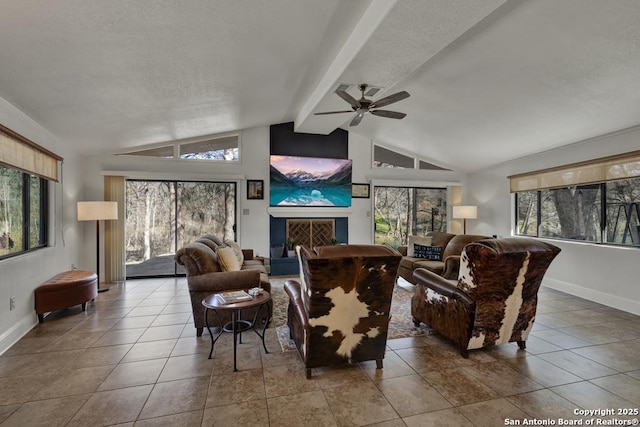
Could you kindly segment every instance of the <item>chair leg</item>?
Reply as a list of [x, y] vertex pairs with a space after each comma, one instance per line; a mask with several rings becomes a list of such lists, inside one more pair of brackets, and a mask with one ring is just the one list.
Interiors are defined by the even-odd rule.
[[306, 368], [306, 377], [307, 379], [311, 379], [311, 368]]
[[86, 311], [86, 302], [85, 302], [81, 304], [82, 310], [82, 311]]
[[197, 337], [198, 337], [202, 336], [203, 332], [203, 327], [198, 327], [200, 328], [195, 328], [197, 329], [196, 333]]
[[517, 343], [518, 347], [522, 350], [525, 350], [526, 348], [526, 341], [522, 340], [523, 341], [517, 341]]
[[413, 320], [414, 326], [418, 327], [420, 325], [421, 321], [415, 318], [413, 318]]
[[381, 359], [376, 359], [376, 368], [378, 369], [382, 369], [383, 367], [383, 360]]

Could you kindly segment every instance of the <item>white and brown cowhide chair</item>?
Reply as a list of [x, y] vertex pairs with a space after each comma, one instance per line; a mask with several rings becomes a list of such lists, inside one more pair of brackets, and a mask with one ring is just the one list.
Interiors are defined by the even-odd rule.
[[463, 357], [468, 357], [468, 350], [516, 341], [521, 349], [525, 349], [525, 342], [533, 325], [536, 312], [538, 290], [547, 269], [560, 250], [557, 246], [530, 238], [504, 238], [479, 241], [466, 245], [462, 254], [458, 280], [447, 280], [424, 269], [417, 269], [414, 273], [416, 288], [412, 301], [412, 316], [416, 325], [422, 322], [451, 340], [458, 346]]
[[297, 247], [301, 271], [300, 282], [291, 280], [285, 283], [285, 289], [290, 299], [288, 309], [288, 324], [291, 336], [295, 342], [305, 364], [307, 378], [311, 377], [312, 368], [349, 362], [353, 363], [369, 360], [376, 360], [378, 369], [382, 367], [385, 351], [391, 303], [397, 270], [401, 257], [400, 253], [389, 247], [380, 245], [338, 245], [334, 246], [315, 247], [313, 251], [305, 247]]

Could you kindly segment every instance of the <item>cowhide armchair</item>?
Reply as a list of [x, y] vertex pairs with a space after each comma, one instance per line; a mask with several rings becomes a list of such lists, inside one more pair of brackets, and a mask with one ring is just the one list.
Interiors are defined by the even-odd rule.
[[305, 364], [307, 378], [311, 377], [312, 368], [348, 362], [352, 363], [369, 360], [376, 360], [378, 369], [382, 367], [385, 351], [391, 303], [397, 270], [401, 257], [400, 253], [389, 247], [378, 245], [338, 245], [317, 247], [312, 251], [305, 247], [297, 247], [300, 266], [300, 282], [291, 280], [285, 283], [285, 289], [290, 299], [288, 309], [288, 324], [291, 336], [295, 342]]
[[447, 280], [436, 274], [423, 269], [417, 269], [414, 273], [416, 288], [412, 301], [412, 314], [415, 324], [424, 323], [451, 340], [458, 346], [463, 357], [468, 357], [468, 350], [511, 342], [516, 342], [522, 350], [534, 322], [536, 311], [538, 290], [547, 269], [560, 250], [556, 246], [530, 238], [505, 238], [479, 241], [467, 245], [462, 252], [458, 281]]

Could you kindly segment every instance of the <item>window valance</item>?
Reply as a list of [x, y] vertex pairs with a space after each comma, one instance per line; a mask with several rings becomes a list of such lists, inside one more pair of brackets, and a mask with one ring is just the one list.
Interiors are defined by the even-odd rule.
[[47, 150], [35, 143], [0, 124], [0, 163], [46, 179], [58, 181], [58, 171], [57, 162], [63, 160], [63, 158]]
[[640, 177], [640, 150], [617, 155], [546, 169], [510, 176], [510, 192], [518, 192], [552, 188], [557, 188], [603, 182], [621, 179]]

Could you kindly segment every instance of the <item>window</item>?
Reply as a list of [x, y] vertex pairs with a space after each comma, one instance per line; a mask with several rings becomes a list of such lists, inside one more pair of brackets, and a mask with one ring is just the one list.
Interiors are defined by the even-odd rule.
[[238, 148], [238, 135], [231, 136], [184, 144], [180, 145], [180, 159], [216, 160], [237, 161], [239, 153]]
[[606, 241], [611, 243], [640, 246], [640, 178], [607, 182], [605, 187], [606, 195], [606, 230], [607, 232]]
[[373, 166], [377, 168], [417, 169], [424, 170], [450, 170], [425, 161], [413, 156], [405, 154], [373, 144]]
[[599, 183], [516, 193], [516, 233], [520, 235], [534, 236], [633, 246], [640, 246], [640, 178], [632, 178]]
[[154, 146], [140, 150], [117, 154], [125, 156], [141, 156], [172, 159], [174, 158], [186, 160], [237, 161], [239, 161], [240, 149], [239, 142], [240, 138], [240, 134], [231, 134], [233, 135], [220, 136], [205, 138], [177, 141]]
[[538, 191], [529, 191], [527, 192], [516, 193], [516, 210], [517, 234], [528, 236], [537, 236], [538, 228]]
[[599, 216], [600, 206], [600, 187], [596, 185], [587, 185], [545, 190], [541, 190], [540, 237], [559, 238], [595, 242], [600, 241], [600, 220]]
[[447, 192], [445, 188], [386, 187], [376, 186], [374, 192], [375, 219], [374, 224], [375, 244], [385, 243], [395, 247], [407, 244], [409, 235], [425, 235], [430, 231], [446, 231], [447, 225], [446, 208], [446, 200]]
[[0, 166], [0, 259], [20, 253], [46, 246], [47, 190], [47, 180], [10, 167]]
[[381, 168], [409, 168], [411, 169], [415, 167], [415, 162], [414, 158], [376, 145], [374, 145], [374, 166]]
[[640, 150], [518, 175], [509, 176], [511, 190], [516, 196], [516, 234], [534, 236], [633, 246], [640, 246]]

